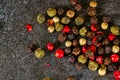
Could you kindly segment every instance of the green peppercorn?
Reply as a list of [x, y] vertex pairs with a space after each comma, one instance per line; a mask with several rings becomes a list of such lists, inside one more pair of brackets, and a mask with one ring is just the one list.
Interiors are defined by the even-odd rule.
[[112, 26], [110, 29], [111, 33], [115, 35], [119, 35], [119, 27], [117, 26]]
[[48, 8], [47, 12], [48, 16], [52, 17], [56, 15], [57, 13], [55, 8]]
[[83, 54], [78, 57], [78, 62], [84, 64], [87, 62], [87, 59]]
[[55, 26], [56, 31], [59, 32], [63, 30], [63, 25], [60, 23], [56, 23]]
[[84, 23], [84, 18], [80, 16], [79, 16], [75, 18], [75, 23], [76, 25], [80, 25]]
[[36, 58], [40, 58], [44, 57], [45, 53], [45, 51], [43, 49], [39, 48], [38, 47], [35, 51], [35, 54]]
[[45, 22], [45, 16], [42, 14], [38, 14], [37, 17], [37, 21], [40, 25], [41, 24]]
[[98, 64], [95, 62], [91, 60], [89, 60], [88, 65], [88, 69], [92, 71], [96, 71], [98, 67]]
[[69, 24], [71, 20], [70, 18], [66, 17], [62, 17], [61, 19], [61, 23], [65, 24]]
[[87, 31], [86, 27], [84, 27], [79, 30], [79, 34], [82, 36], [85, 36], [87, 32]]
[[98, 73], [100, 76], [104, 76], [105, 75], [107, 70], [106, 71], [106, 66], [104, 65], [100, 65], [102, 66], [98, 69]]
[[48, 31], [51, 33], [53, 33], [55, 29], [54, 26], [48, 26]]

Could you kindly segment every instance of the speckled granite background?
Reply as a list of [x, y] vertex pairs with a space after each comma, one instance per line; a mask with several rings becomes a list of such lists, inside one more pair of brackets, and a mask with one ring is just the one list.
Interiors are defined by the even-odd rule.
[[[36, 21], [36, 17], [38, 13], [45, 13], [45, 11], [48, 7], [53, 6], [61, 6], [70, 5], [69, 0], [0, 0], [0, 22], [4, 26], [0, 28], [0, 80], [42, 80], [45, 76], [49, 76], [52, 80], [65, 80], [67, 76], [73, 75], [75, 76], [75, 80], [114, 80], [112, 74], [113, 73], [109, 73], [105, 76], [101, 77], [97, 75], [97, 72], [93, 72], [89, 71], [86, 67], [84, 68], [80, 71], [76, 71], [73, 64], [69, 63], [66, 57], [60, 60], [60, 61], [54, 57], [53, 53], [46, 52], [46, 56], [44, 58], [40, 59], [36, 59], [34, 55], [26, 50], [26, 46], [31, 43], [35, 43], [39, 44], [40, 47], [45, 48], [42, 46], [45, 46], [48, 41], [55, 42], [57, 34], [49, 34], [47, 31], [46, 27], [46, 23], [42, 25], [39, 25]], [[112, 15], [115, 24], [120, 25], [120, 0], [97, 0], [100, 8], [102, 9], [100, 14], [108, 14]], [[33, 25], [33, 31], [29, 33], [26, 31], [25, 26], [28, 22], [29, 23]], [[51, 67], [48, 67], [44, 66], [48, 63], [52, 64], [51, 65]], [[91, 0], [83, 0], [83, 2], [87, 3]]]

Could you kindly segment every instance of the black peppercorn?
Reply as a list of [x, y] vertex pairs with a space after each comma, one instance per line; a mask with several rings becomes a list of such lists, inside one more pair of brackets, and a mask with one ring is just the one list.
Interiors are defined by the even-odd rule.
[[80, 11], [82, 8], [80, 4], [76, 4], [75, 7], [76, 11]]
[[98, 49], [98, 54], [104, 54], [104, 48], [100, 47]]
[[67, 54], [65, 55], [69, 55], [71, 52], [71, 48], [68, 47], [64, 49], [64, 52]]
[[76, 70], [81, 70], [83, 68], [83, 64], [78, 62], [76, 62], [75, 65]]
[[74, 63], [76, 60], [77, 59], [73, 56], [69, 55], [68, 57], [68, 61], [71, 63]]
[[98, 19], [95, 17], [90, 17], [90, 23], [93, 24], [97, 24], [98, 23]]
[[69, 78], [68, 76], [66, 80], [74, 80], [74, 77], [73, 76], [69, 76]]
[[112, 63], [108, 65], [108, 71], [112, 71], [116, 70], [116, 66]]
[[106, 22], [111, 22], [112, 20], [111, 16], [107, 15], [103, 16], [103, 21]]
[[91, 39], [87, 39], [87, 45], [91, 45], [92, 43]]
[[58, 36], [58, 40], [61, 42], [65, 41], [67, 38], [66, 34], [62, 33], [61, 32]]
[[36, 50], [39, 46], [35, 44], [31, 44], [27, 46], [30, 52], [32, 52]]
[[97, 15], [96, 14], [96, 9], [92, 7], [88, 7], [87, 11], [88, 15], [93, 16]]
[[109, 57], [105, 57], [104, 61], [104, 65], [109, 65], [111, 63], [111, 59]]
[[78, 40], [73, 40], [72, 43], [73, 46], [76, 47], [80, 44], [79, 43]]
[[68, 39], [70, 40], [74, 39], [74, 34], [72, 32], [68, 34]]
[[115, 39], [113, 42], [114, 45], [119, 45], [120, 43], [119, 39]]
[[102, 43], [102, 45], [108, 45], [109, 44], [109, 40], [108, 39], [104, 39]]
[[74, 5], [76, 4], [78, 0], [70, 0], [70, 2], [73, 6]]
[[95, 37], [95, 33], [90, 31], [89, 32], [88, 31], [86, 35], [88, 38], [92, 38]]
[[58, 15], [62, 15], [63, 14], [65, 10], [62, 8], [58, 8], [58, 12], [57, 10]]
[[97, 35], [97, 41], [101, 41], [103, 38], [103, 36], [101, 35]]
[[112, 49], [111, 48], [110, 46], [105, 46], [105, 53], [108, 54], [110, 53]]
[[81, 51], [79, 47], [75, 47], [74, 49], [73, 47], [72, 54], [76, 56], [80, 54], [80, 50]]
[[72, 27], [72, 29], [71, 29], [74, 34], [77, 35], [79, 34], [78, 28], [76, 27]]
[[85, 57], [90, 58], [93, 56], [94, 56], [94, 54], [91, 50], [87, 50], [85, 54]]

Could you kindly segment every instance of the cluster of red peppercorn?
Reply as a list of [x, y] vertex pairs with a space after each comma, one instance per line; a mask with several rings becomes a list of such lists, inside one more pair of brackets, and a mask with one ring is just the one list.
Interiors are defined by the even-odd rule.
[[[65, 11], [65, 10], [61, 8], [56, 11], [56, 9], [54, 8], [49, 8], [47, 11], [48, 16], [51, 17], [47, 20], [48, 26], [48, 30], [50, 33], [54, 32], [54, 28], [59, 34], [58, 35], [58, 41], [65, 45], [65, 48], [61, 49], [61, 48], [54, 50], [56, 49], [54, 43], [48, 42], [47, 45], [47, 50], [51, 52], [55, 50], [55, 52], [55, 57], [59, 58], [60, 59], [64, 57], [64, 56], [68, 56], [70, 60], [70, 62], [75, 63], [75, 66], [77, 70], [79, 70], [84, 66], [82, 65], [86, 63], [88, 64], [88, 68], [92, 71], [94, 71], [98, 70], [98, 74], [102, 76], [106, 74], [108, 72], [114, 71], [114, 77], [116, 80], [120, 80], [120, 70], [119, 72], [120, 64], [119, 66], [120, 60], [120, 50], [119, 45], [120, 47], [119, 31], [119, 27], [115, 25], [111, 25], [111, 17], [107, 15], [103, 16], [103, 18], [101, 19], [97, 18], [96, 13], [97, 13], [96, 9], [97, 5], [97, 1], [93, 0], [90, 2], [90, 6], [87, 8], [88, 18], [85, 19], [84, 16], [79, 16], [77, 15], [82, 8], [77, 2], [77, 0], [70, 0], [73, 6], [75, 6], [76, 13], [75, 15], [75, 11], [70, 9], [70, 10]], [[38, 16], [40, 17], [38, 22], [41, 23], [45, 21], [44, 17], [41, 15]], [[28, 32], [29, 31], [33, 30], [32, 29], [31, 25], [27, 25]], [[61, 23], [60, 21], [61, 15], [62, 16]], [[65, 15], [64, 13], [66, 13], [66, 17]], [[59, 17], [60, 15], [60, 19]]]

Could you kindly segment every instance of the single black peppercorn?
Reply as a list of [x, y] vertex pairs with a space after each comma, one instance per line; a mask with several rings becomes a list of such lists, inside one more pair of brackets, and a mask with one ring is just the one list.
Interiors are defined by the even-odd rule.
[[72, 32], [68, 34], [68, 39], [70, 40], [74, 39], [74, 34]]
[[108, 71], [113, 71], [117, 68], [116, 67], [112, 62], [111, 64], [109, 64], [107, 68], [108, 68]]
[[109, 57], [105, 57], [104, 61], [104, 65], [109, 65], [111, 63], [111, 59]]
[[71, 53], [71, 49], [72, 48], [68, 47], [64, 49], [64, 52], [67, 54], [65, 55], [69, 55]]
[[104, 39], [102, 43], [102, 45], [108, 45], [109, 44], [109, 40], [108, 39]]
[[76, 70], [81, 70], [83, 68], [83, 64], [78, 62], [76, 62], [75, 65]]
[[87, 39], [87, 45], [91, 45], [92, 43], [91, 39]]
[[111, 16], [110, 15], [107, 15], [103, 16], [103, 21], [106, 22], [111, 22], [112, 20]]
[[68, 61], [71, 63], [74, 63], [76, 60], [77, 59], [73, 56], [69, 55], [68, 57]]
[[98, 54], [104, 54], [104, 48], [100, 47], [98, 49]]
[[61, 42], [65, 41], [67, 38], [66, 34], [62, 33], [61, 32], [58, 36], [58, 40]]
[[94, 56], [94, 54], [91, 50], [87, 50], [85, 54], [85, 57], [90, 58], [93, 56]]
[[119, 45], [120, 43], [119, 39], [115, 39], [113, 42], [114, 45]]
[[73, 40], [72, 43], [73, 47], [77, 47], [79, 44], [78, 40]]
[[76, 27], [72, 27], [72, 29], [71, 29], [74, 34], [77, 35], [79, 34], [78, 28]]
[[73, 47], [72, 53], [73, 55], [78, 56], [79, 55], [81, 51], [79, 47], [75, 47], [74, 49]]
[[108, 54], [110, 53], [112, 49], [111, 48], [110, 46], [105, 46], [105, 53]]

